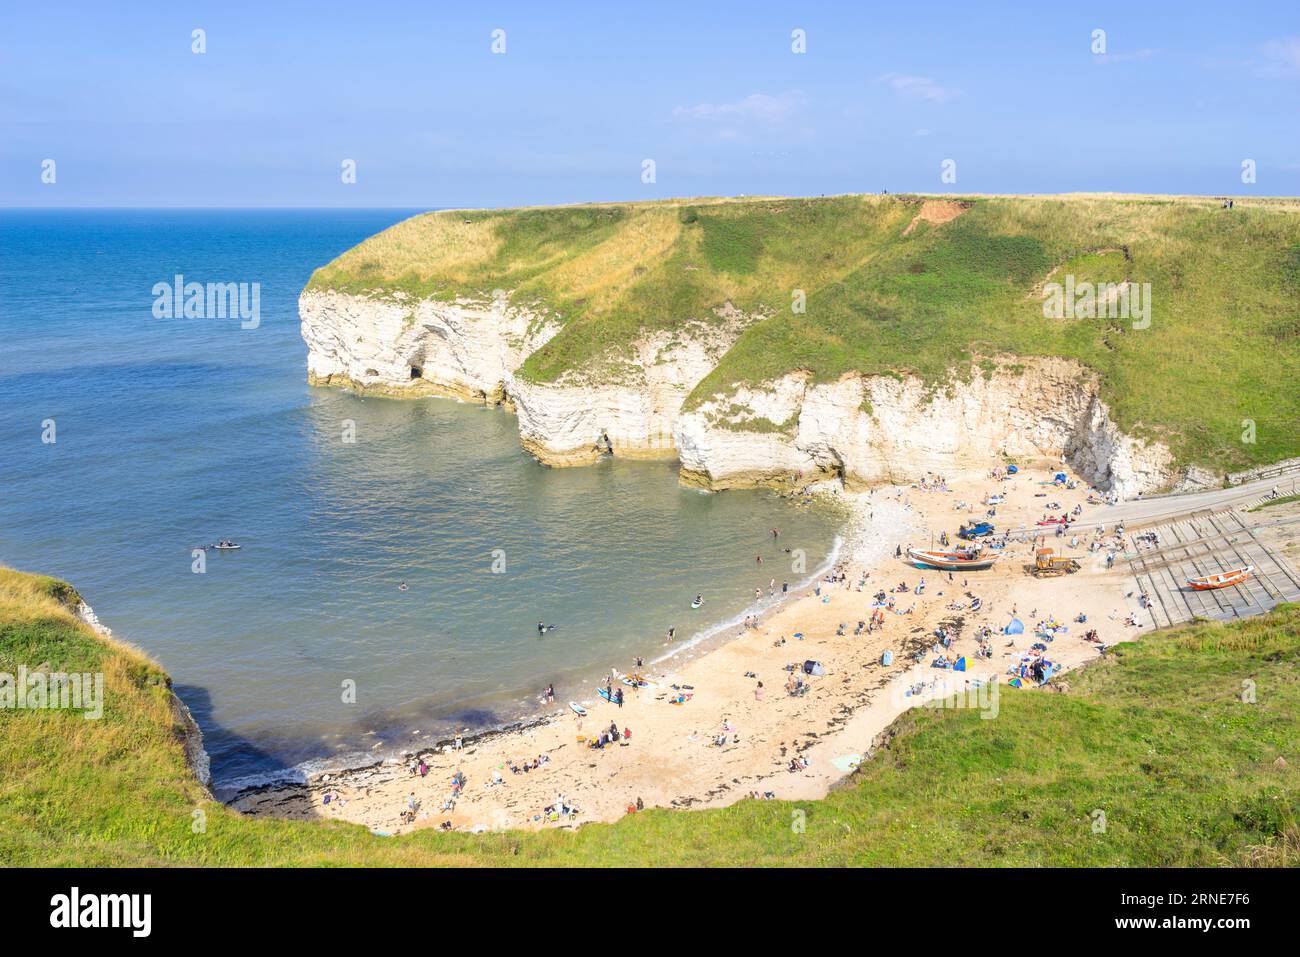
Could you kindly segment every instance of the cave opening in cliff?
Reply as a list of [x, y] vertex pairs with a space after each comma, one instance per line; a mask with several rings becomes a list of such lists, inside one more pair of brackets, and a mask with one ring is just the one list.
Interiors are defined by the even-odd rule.
[[422, 378], [422, 369], [418, 366], [410, 366], [410, 379], [418, 379]]

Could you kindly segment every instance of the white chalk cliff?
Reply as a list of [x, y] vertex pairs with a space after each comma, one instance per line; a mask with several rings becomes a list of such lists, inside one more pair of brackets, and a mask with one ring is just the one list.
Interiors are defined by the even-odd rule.
[[673, 333], [649, 335], [598, 373], [568, 372], [555, 382], [535, 383], [515, 374], [526, 359], [559, 331], [560, 323], [543, 312], [516, 307], [504, 296], [488, 301], [409, 300], [398, 294], [378, 298], [309, 290], [300, 297], [301, 332], [309, 348], [309, 381], [389, 395], [439, 394], [501, 402], [517, 412], [522, 446], [547, 465], [579, 465], [597, 460], [607, 440], [617, 456], [680, 458], [683, 480], [713, 489], [783, 481], [800, 472], [809, 477], [838, 475], [850, 486], [915, 479], [924, 473], [989, 467], [1011, 458], [1065, 460], [1088, 481], [1126, 497], [1187, 482], [1164, 445], [1127, 436], [1112, 422], [1094, 374], [1070, 359], [1002, 357], [974, 368], [968, 380], [930, 389], [919, 379], [849, 374], [834, 382], [813, 383], [807, 374], [793, 373], [760, 385], [742, 385], [683, 411], [684, 400], [714, 367], [753, 318], [725, 308], [712, 322], [689, 324]]

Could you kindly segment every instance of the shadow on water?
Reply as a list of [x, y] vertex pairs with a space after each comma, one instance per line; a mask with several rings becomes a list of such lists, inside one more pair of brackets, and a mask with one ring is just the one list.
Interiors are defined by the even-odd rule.
[[[221, 756], [211, 762], [212, 790], [217, 799], [228, 803], [240, 794], [274, 784], [307, 784], [312, 776], [327, 770], [340, 771], [369, 767], [450, 746], [458, 732], [468, 740], [521, 726], [528, 722], [489, 708], [467, 707], [433, 717], [410, 709], [367, 709], [350, 718], [337, 737], [348, 742], [362, 738], [370, 742], [370, 751], [347, 749], [325, 756], [318, 740], [295, 739], [270, 731], [259, 734], [259, 745], [216, 720], [212, 696], [207, 688], [177, 683], [172, 689], [189, 710], [202, 732], [205, 751]], [[416, 736], [411, 733], [412, 723], [438, 728]], [[231, 768], [258, 769], [233, 778], [227, 774]]]

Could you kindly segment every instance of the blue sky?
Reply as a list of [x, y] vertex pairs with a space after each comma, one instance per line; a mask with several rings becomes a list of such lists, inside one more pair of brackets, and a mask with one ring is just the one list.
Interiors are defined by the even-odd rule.
[[[706, 3], [316, 3], [7, 3], [0, 14], [0, 206], [487, 206], [704, 195], [870, 192], [1053, 192], [1083, 190], [1171, 193], [1290, 195], [1300, 193], [1300, 3]], [[206, 30], [207, 52], [191, 52], [191, 32]], [[794, 29], [806, 30], [807, 53], [791, 52]], [[56, 160], [56, 183], [41, 183], [41, 163]], [[357, 162], [357, 182], [340, 181], [345, 158]], [[1257, 183], [1240, 181], [1245, 159], [1256, 161]], [[941, 163], [955, 160], [957, 182], [941, 182]], [[491, 52], [494, 29], [505, 30], [505, 54]], [[645, 158], [656, 161], [656, 182], [641, 182]], [[1093, 30], [1105, 30], [1106, 54], [1093, 53]]]

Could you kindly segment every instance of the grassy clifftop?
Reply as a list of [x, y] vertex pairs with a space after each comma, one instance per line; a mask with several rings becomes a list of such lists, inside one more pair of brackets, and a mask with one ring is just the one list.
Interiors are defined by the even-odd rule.
[[[1300, 449], [1300, 253], [1300, 204], [1286, 200], [1241, 201], [1230, 212], [1212, 199], [1090, 196], [935, 198], [899, 196], [842, 196], [817, 199], [700, 200], [483, 211], [447, 211], [417, 216], [372, 237], [316, 272], [308, 287], [379, 296], [399, 291], [421, 298], [484, 298], [504, 289], [515, 303], [546, 309], [565, 328], [519, 370], [526, 379], [550, 382], [569, 370], [616, 377], [617, 362], [642, 332], [679, 330], [691, 321], [720, 322], [715, 310], [727, 303], [762, 319], [749, 327], [687, 402], [688, 407], [713, 394], [805, 369], [821, 382], [849, 373], [913, 373], [934, 384], [993, 356], [1060, 356], [1077, 359], [1101, 375], [1105, 397], [1122, 429], [1167, 442], [1179, 460], [1235, 469], [1300, 454]], [[1150, 327], [1136, 330], [1130, 318], [1044, 318], [1044, 283], [1150, 283]], [[806, 312], [792, 311], [796, 289], [806, 296]], [[1254, 442], [1242, 441], [1245, 419], [1255, 422]]]
[[[52, 671], [103, 671], [105, 679], [104, 717], [90, 721], [74, 711], [0, 710], [0, 866], [109, 865], [799, 865], [1141, 865], [1300, 864], [1300, 606], [1284, 606], [1268, 616], [1229, 626], [1208, 624], [1144, 637], [1083, 672], [1067, 675], [1068, 693], [1004, 691], [997, 718], [983, 721], [977, 711], [914, 710], [898, 722], [893, 742], [844, 786], [820, 802], [749, 801], [711, 812], [649, 811], [574, 832], [443, 834], [429, 830], [387, 839], [353, 825], [244, 818], [211, 801], [188, 772], [165, 673], [134, 649], [98, 638], [66, 610], [72, 590], [61, 582], [0, 568], [0, 673], [47, 664]], [[804, 811], [805, 829], [792, 828], [796, 810]], [[1254, 701], [1241, 700], [1249, 681]]]

